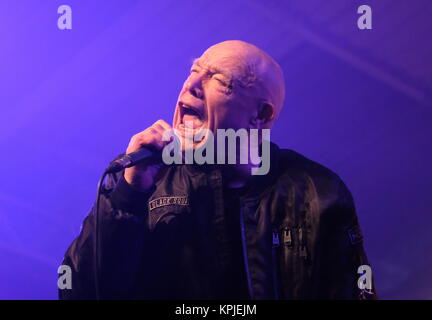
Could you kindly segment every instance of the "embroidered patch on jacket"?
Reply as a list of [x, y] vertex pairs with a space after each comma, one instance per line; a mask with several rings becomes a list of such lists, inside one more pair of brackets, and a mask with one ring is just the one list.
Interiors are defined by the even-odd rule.
[[350, 240], [351, 244], [355, 245], [356, 244], [361, 243], [363, 239], [363, 236], [359, 226], [357, 225], [356, 225], [348, 229], [348, 233]]
[[151, 211], [154, 209], [159, 208], [164, 206], [175, 205], [180, 205], [184, 206], [189, 205], [189, 200], [187, 196], [163, 196], [165, 197], [161, 197], [151, 200], [148, 205], [149, 205], [149, 211]]

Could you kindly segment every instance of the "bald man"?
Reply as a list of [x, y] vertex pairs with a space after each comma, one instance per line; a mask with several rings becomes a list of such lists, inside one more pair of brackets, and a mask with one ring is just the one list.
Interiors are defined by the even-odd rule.
[[[103, 187], [99, 205], [99, 267], [95, 270], [95, 254], [93, 245], [95, 240], [94, 208], [85, 220], [80, 234], [67, 250], [63, 263], [72, 269], [72, 288], [58, 290], [61, 299], [231, 299], [365, 299], [376, 298], [371, 278], [359, 281], [358, 269], [368, 265], [361, 234], [351, 194], [343, 182], [335, 173], [291, 150], [281, 149], [271, 142], [269, 150], [269, 173], [253, 176], [251, 168], [258, 166], [249, 156], [246, 162], [215, 162], [183, 164], [143, 163], [109, 176]], [[285, 94], [283, 73], [279, 65], [265, 52], [253, 45], [242, 41], [225, 41], [211, 47], [195, 60], [177, 100], [172, 126], [163, 120], [158, 120], [150, 127], [132, 137], [125, 153], [130, 153], [145, 147], [160, 154], [171, 141], [163, 136], [169, 131], [174, 131], [180, 142], [181, 158], [189, 150], [196, 151], [203, 147], [214, 146], [216, 158], [227, 150], [218, 139], [209, 144], [211, 138], [220, 136], [220, 130], [246, 130], [248, 135], [270, 129], [281, 112]], [[237, 161], [246, 144], [239, 143], [234, 149]], [[245, 143], [252, 149], [265, 145], [261, 134], [257, 144]], [[203, 132], [198, 140], [188, 137]], [[95, 286], [95, 271], [98, 280]]]

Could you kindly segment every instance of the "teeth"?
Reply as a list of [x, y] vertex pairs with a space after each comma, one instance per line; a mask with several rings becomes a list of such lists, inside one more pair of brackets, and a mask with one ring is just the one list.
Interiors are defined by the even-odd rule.
[[198, 117], [201, 117], [200, 113], [197, 110], [190, 106], [184, 104], [183, 107], [185, 109], [183, 113], [185, 114], [194, 115]]

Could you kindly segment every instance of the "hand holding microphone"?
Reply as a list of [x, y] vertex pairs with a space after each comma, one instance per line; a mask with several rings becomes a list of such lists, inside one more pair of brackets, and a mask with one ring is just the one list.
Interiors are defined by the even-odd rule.
[[162, 158], [160, 155], [165, 145], [169, 143], [169, 141], [163, 141], [162, 138], [165, 130], [170, 130], [171, 126], [163, 120], [158, 120], [151, 126], [145, 130], [133, 136], [129, 143], [125, 156], [113, 162], [107, 170], [109, 172], [121, 171], [125, 167], [124, 177], [127, 182], [136, 188], [142, 191], [148, 190], [155, 183], [155, 178], [162, 164]]

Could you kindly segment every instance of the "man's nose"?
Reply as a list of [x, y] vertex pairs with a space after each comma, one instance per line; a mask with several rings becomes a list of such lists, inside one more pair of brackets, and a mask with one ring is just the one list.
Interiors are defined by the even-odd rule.
[[186, 85], [186, 87], [187, 91], [195, 97], [201, 99], [203, 98], [202, 77], [198, 75], [191, 77], [187, 80]]

